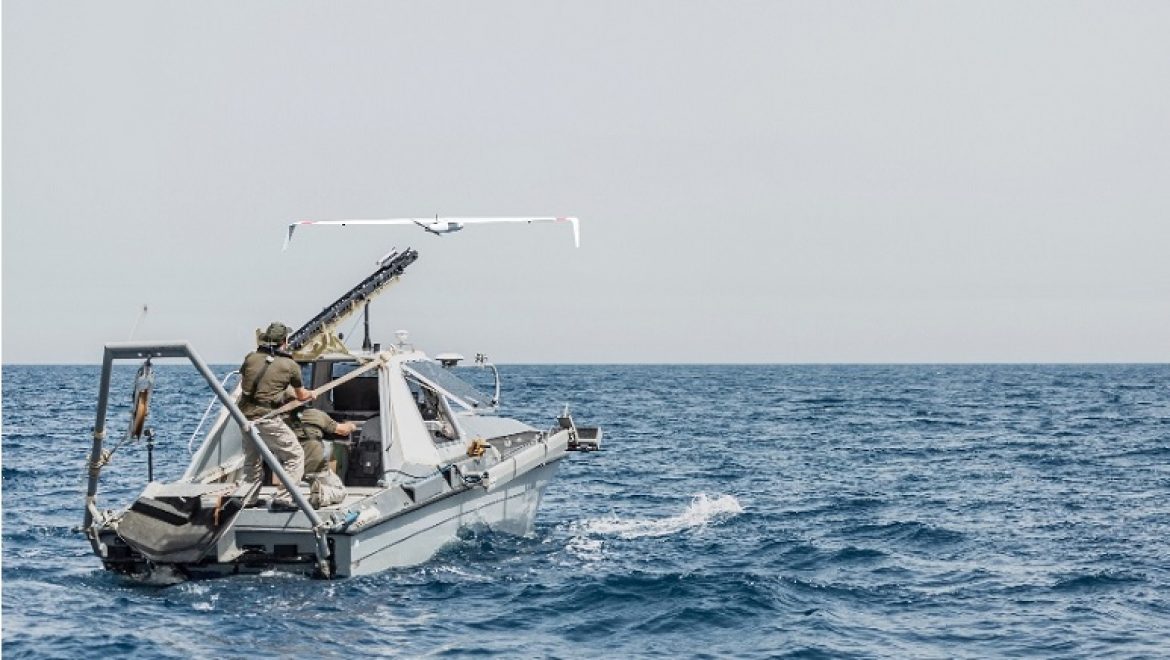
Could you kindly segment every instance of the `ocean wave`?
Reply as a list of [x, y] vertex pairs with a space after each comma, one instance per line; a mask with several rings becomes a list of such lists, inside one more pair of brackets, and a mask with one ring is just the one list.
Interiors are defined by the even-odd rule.
[[964, 533], [915, 521], [896, 521], [888, 523], [860, 525], [845, 531], [844, 535], [852, 537], [869, 538], [891, 541], [902, 541], [931, 546], [940, 545], [947, 545], [957, 543], [964, 539]]
[[911, 597], [899, 582], [871, 584], [858, 584], [836, 580], [824, 581], [796, 576], [787, 576], [779, 580], [781, 587], [804, 596], [829, 597], [853, 604], [861, 602], [904, 602]]
[[1058, 581], [1051, 588], [1056, 591], [1100, 591], [1145, 582], [1145, 578], [1141, 576], [1121, 573], [1103, 572], [1092, 573], [1067, 577]]
[[890, 501], [874, 497], [862, 496], [839, 496], [828, 498], [827, 502], [815, 507], [785, 512], [785, 516], [804, 518], [814, 518], [827, 515], [834, 515], [878, 509], [890, 505]]
[[1160, 445], [1158, 446], [1144, 447], [1119, 453], [1106, 455], [1102, 457], [1106, 459], [1130, 457], [1164, 457], [1170, 454], [1170, 445]]
[[[0, 471], [0, 476], [6, 481], [27, 478], [36, 479], [51, 474], [56, 474], [56, 470], [53, 470], [49, 465], [19, 467], [4, 465]], [[8, 445], [8, 440], [5, 438], [6, 449], [12, 450]]]
[[835, 552], [832, 557], [832, 561], [839, 563], [863, 563], [877, 560], [885, 558], [887, 555], [882, 551], [870, 548], [861, 548], [854, 546], [848, 546]]

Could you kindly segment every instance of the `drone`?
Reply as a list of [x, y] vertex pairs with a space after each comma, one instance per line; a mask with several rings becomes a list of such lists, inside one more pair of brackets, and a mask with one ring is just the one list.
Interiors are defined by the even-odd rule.
[[295, 231], [299, 227], [309, 225], [333, 225], [337, 226], [354, 225], [416, 225], [429, 233], [439, 236], [460, 231], [467, 225], [497, 223], [568, 223], [572, 227], [575, 246], [580, 247], [579, 219], [575, 217], [472, 217], [442, 218], [436, 216], [432, 218], [353, 219], [341, 220], [302, 220], [289, 223], [283, 249], [287, 249]]

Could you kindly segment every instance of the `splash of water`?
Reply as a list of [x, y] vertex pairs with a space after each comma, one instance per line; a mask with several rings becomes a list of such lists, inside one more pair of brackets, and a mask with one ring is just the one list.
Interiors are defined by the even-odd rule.
[[181, 573], [169, 565], [159, 565], [153, 567], [145, 572], [128, 576], [129, 581], [148, 586], [171, 586], [180, 584], [186, 581], [186, 576]]
[[704, 526], [717, 519], [729, 518], [743, 512], [743, 507], [733, 495], [719, 494], [712, 497], [703, 492], [693, 497], [685, 511], [678, 515], [660, 519], [624, 519], [615, 515], [604, 518], [580, 521], [571, 525], [571, 531], [581, 536], [615, 536], [625, 539], [665, 536], [677, 533], [684, 530]]

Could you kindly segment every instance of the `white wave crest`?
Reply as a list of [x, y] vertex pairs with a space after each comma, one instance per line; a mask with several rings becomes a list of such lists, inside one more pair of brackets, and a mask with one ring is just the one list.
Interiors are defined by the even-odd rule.
[[[186, 581], [186, 577], [170, 566], [165, 564], [153, 567], [144, 573], [133, 575], [132, 579], [141, 584], [153, 586], [170, 586], [182, 584]], [[204, 586], [204, 590], [208, 589]]]
[[493, 582], [495, 578], [492, 575], [481, 572], [475, 572], [467, 570], [454, 565], [441, 565], [437, 566], [425, 566], [421, 572], [425, 575], [441, 575], [439, 574], [451, 575], [457, 578], [468, 582], [485, 583]]
[[744, 511], [743, 507], [734, 496], [721, 494], [711, 497], [704, 493], [699, 493], [693, 497], [687, 508], [679, 515], [661, 519], [623, 519], [615, 515], [609, 517], [582, 521], [573, 524], [571, 530], [579, 535], [606, 536], [617, 536], [624, 539], [665, 536], [689, 529], [703, 526], [716, 519], [733, 517]]

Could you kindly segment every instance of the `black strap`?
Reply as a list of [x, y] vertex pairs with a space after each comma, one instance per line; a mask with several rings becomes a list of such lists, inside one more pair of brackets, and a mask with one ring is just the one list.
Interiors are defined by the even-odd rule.
[[268, 369], [275, 361], [275, 357], [270, 356], [266, 358], [265, 365], [260, 372], [247, 393], [248, 397], [255, 400], [255, 394], [262, 379]]

